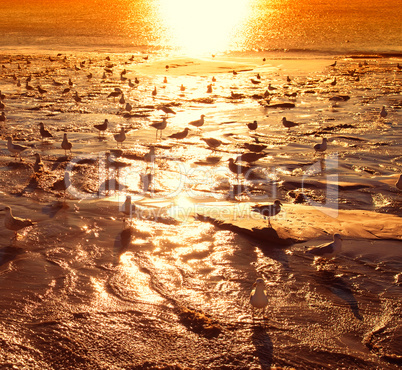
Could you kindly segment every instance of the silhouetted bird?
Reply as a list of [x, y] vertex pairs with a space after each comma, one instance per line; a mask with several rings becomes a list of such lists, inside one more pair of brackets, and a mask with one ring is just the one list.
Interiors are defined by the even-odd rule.
[[65, 151], [65, 155], [67, 155], [67, 151], [70, 151], [71, 154], [72, 144], [72, 143], [68, 141], [67, 134], [68, 133], [64, 133], [63, 138], [63, 140], [61, 144], [62, 149], [66, 150]]
[[53, 136], [49, 131], [44, 128], [44, 126], [43, 122], [40, 122], [39, 125], [40, 129], [40, 133], [42, 141], [44, 140], [42, 139], [52, 138]]
[[189, 128], [185, 128], [183, 131], [175, 133], [167, 137], [170, 137], [168, 138], [178, 139], [180, 140], [185, 138], [186, 137], [187, 137], [189, 130]]
[[108, 126], [108, 119], [105, 119], [103, 123], [102, 124], [98, 124], [94, 125], [94, 129], [95, 127], [99, 132], [99, 136], [107, 130]]
[[299, 125], [300, 124], [292, 121], [287, 120], [286, 117], [283, 117], [282, 119], [282, 123], [284, 127], [288, 128], [288, 131], [290, 131], [290, 128], [295, 127]]
[[248, 129], [253, 131], [257, 129], [258, 128], [258, 124], [256, 120], [251, 123], [247, 123], [247, 125]]
[[278, 214], [281, 210], [282, 203], [278, 199], [274, 201], [274, 204], [268, 205], [257, 205], [253, 207], [252, 206], [252, 211], [257, 212], [264, 216], [264, 218], [267, 218], [267, 225], [271, 226], [270, 219], [270, 217], [272, 217]]

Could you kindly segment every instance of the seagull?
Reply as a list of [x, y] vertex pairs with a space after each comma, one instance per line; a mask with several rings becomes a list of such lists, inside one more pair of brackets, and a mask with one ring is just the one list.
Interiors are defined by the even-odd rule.
[[40, 134], [43, 142], [44, 137], [45, 138], [52, 138], [53, 136], [49, 131], [44, 128], [44, 126], [43, 122], [40, 122], [39, 124], [40, 130]]
[[13, 216], [11, 208], [8, 205], [0, 210], [5, 211], [6, 214], [4, 220], [4, 224], [6, 228], [15, 232], [15, 234], [14, 238], [18, 237], [17, 236], [17, 232], [21, 229], [34, 225], [35, 223], [28, 219], [24, 219], [16, 217]]
[[103, 132], [107, 130], [108, 124], [108, 119], [105, 119], [103, 123], [101, 124], [94, 125], [94, 129], [95, 127], [98, 131], [99, 129], [99, 137], [101, 134], [101, 132]]
[[154, 163], [155, 159], [155, 150], [154, 146], [150, 146], [149, 151], [149, 152], [144, 155], [143, 160], [147, 163]]
[[314, 145], [314, 149], [316, 153], [318, 152], [322, 152], [326, 151], [327, 147], [327, 138], [322, 138], [322, 142], [323, 143]]
[[82, 98], [79, 96], [77, 91], [75, 91], [75, 95], [73, 96], [73, 100], [74, 99], [76, 103], [80, 103], [82, 102]]
[[402, 174], [401, 174], [398, 180], [395, 185], [399, 190], [402, 190]]
[[68, 141], [67, 137], [67, 133], [64, 133], [63, 140], [61, 145], [62, 149], [66, 150], [65, 151], [65, 155], [67, 155], [67, 150], [69, 150], [71, 154], [72, 144], [72, 143]]
[[334, 63], [329, 66], [334, 67], [337, 65], [337, 61], [334, 62]]
[[38, 84], [37, 88], [40, 95], [46, 94], [47, 92], [48, 91], [44, 89], [39, 85]]
[[251, 167], [247, 166], [240, 165], [236, 164], [233, 158], [230, 158], [229, 161], [229, 166], [228, 166], [230, 171], [237, 175], [237, 177], [241, 174], [245, 175], [246, 174], [251, 170]]
[[132, 204], [132, 199], [130, 195], [127, 195], [124, 203], [121, 205], [120, 210], [123, 214], [123, 222], [125, 225], [126, 221], [126, 217], [127, 215], [130, 220], [132, 218], [133, 210], [134, 212], [136, 208], [134, 204]]
[[214, 152], [222, 143], [223, 142], [219, 140], [214, 138], [201, 138], [201, 140], [203, 140]]
[[270, 205], [259, 205], [252, 207], [252, 211], [257, 212], [264, 216], [268, 220], [267, 225], [271, 226], [270, 219], [270, 217], [272, 217], [278, 214], [281, 210], [282, 203], [278, 199], [274, 201], [274, 204]]
[[292, 121], [288, 121], [285, 116], [284, 118], [283, 116], [282, 121], [282, 123], [284, 127], [288, 128], [288, 131], [290, 131], [290, 128], [294, 127], [299, 125], [300, 124]]
[[251, 123], [247, 123], [247, 128], [248, 126], [249, 130], [253, 131], [257, 129], [258, 128], [258, 124], [256, 120]]
[[7, 149], [13, 154], [15, 154], [15, 157], [19, 156], [21, 161], [22, 161], [21, 154], [24, 150], [28, 149], [28, 147], [17, 144], [14, 144], [11, 137], [7, 137]]
[[52, 186], [51, 189], [57, 191], [63, 191], [65, 198], [66, 192], [66, 191], [69, 187], [71, 184], [69, 172], [66, 171], [65, 174], [64, 178], [55, 181]]
[[308, 250], [307, 253], [313, 254], [314, 256], [324, 258], [332, 258], [336, 256], [341, 250], [342, 244], [342, 236], [339, 234], [334, 234], [333, 237], [333, 242], [314, 247]]
[[244, 154], [238, 156], [235, 160], [235, 162], [239, 162], [241, 161], [251, 163], [256, 161], [267, 156], [267, 154], [265, 153], [261, 153], [250, 152], [246, 153], [242, 153]]
[[265, 284], [263, 279], [259, 277], [253, 285], [254, 289], [252, 291], [250, 295], [250, 303], [252, 307], [252, 315], [254, 320], [254, 309], [261, 309], [264, 313], [264, 309], [267, 307], [268, 303], [268, 299], [267, 294], [265, 290]]
[[122, 126], [119, 133], [114, 135], [114, 139], [115, 139], [117, 143], [117, 148], [119, 144], [120, 142], [122, 147], [122, 143], [125, 141], [126, 137], [125, 131], [123, 127]]
[[36, 160], [34, 164], [34, 172], [36, 173], [40, 173], [44, 172], [44, 163], [42, 161], [39, 153], [35, 153]]
[[187, 137], [189, 130], [189, 128], [185, 128], [183, 131], [175, 133], [167, 137], [170, 137], [168, 138], [178, 139], [180, 140], [185, 138], [186, 137]]
[[260, 144], [262, 145], [246, 143], [245, 142], [244, 147], [247, 149], [253, 152], [259, 153], [260, 152], [267, 148], [267, 146], [265, 145]]
[[151, 173], [147, 173], [145, 174], [141, 174], [140, 177], [140, 185], [143, 191], [146, 192], [148, 191], [153, 179], [153, 174]]
[[204, 119], [205, 115], [202, 114], [199, 120], [197, 120], [189, 122], [189, 126], [190, 125], [200, 128], [204, 123]]
[[387, 118], [385, 117], [389, 114], [388, 113], [385, 108], [385, 106], [382, 106], [381, 112], [380, 113], [380, 117], [383, 118]]
[[157, 137], [158, 131], [160, 131], [160, 138], [162, 138], [162, 133], [165, 128], [166, 128], [167, 124], [167, 121], [165, 116], [164, 118], [163, 116], [162, 121], [153, 123], [150, 125], [156, 129], [156, 139]]
[[176, 112], [172, 109], [170, 107], [164, 106], [160, 106], [158, 109], [163, 111], [166, 115], [171, 114], [176, 114]]

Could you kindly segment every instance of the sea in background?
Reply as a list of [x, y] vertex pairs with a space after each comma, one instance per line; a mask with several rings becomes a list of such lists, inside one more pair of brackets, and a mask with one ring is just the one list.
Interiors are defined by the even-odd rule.
[[[5, 120], [0, 122], [0, 207], [10, 205], [15, 216], [33, 219], [37, 224], [20, 231], [17, 237], [3, 226], [5, 211], [0, 211], [0, 369], [335, 369], [398, 369], [402, 364], [402, 242], [402, 192], [395, 185], [402, 172], [401, 75], [401, 1], [252, 0], [248, 1], [204, 0], [94, 1], [2, 0], [0, 4], [0, 94]], [[331, 241], [333, 232], [343, 235], [342, 251], [333, 262], [318, 261], [305, 251], [314, 246]], [[269, 303], [264, 316], [258, 311], [253, 319], [249, 295], [257, 278], [264, 278]], [[257, 203], [271, 204], [277, 197], [283, 202], [281, 212], [270, 220], [273, 226], [251, 208]], [[251, 168], [248, 177], [231, 173], [227, 162], [245, 153], [254, 155], [261, 154], [259, 160], [237, 162]], [[27, 148], [18, 160], [7, 148], [7, 136]], [[326, 154], [315, 153], [313, 146], [328, 138]], [[135, 205], [125, 216], [121, 210], [128, 194]], [[34, 153], [40, 153], [44, 171], [34, 171]], [[64, 131], [72, 145], [71, 153], [60, 148]], [[38, 128], [41, 121], [53, 136], [42, 140]], [[113, 135], [124, 130], [127, 138], [120, 147]], [[220, 146], [212, 150], [203, 139], [220, 139]], [[153, 164], [144, 160], [152, 145], [156, 153]], [[150, 125], [167, 119], [167, 127], [161, 132]], [[205, 124], [198, 129], [189, 123], [205, 115]], [[108, 129], [102, 134], [94, 126], [109, 120]], [[282, 125], [283, 117], [298, 124], [289, 130]], [[185, 139], [170, 136], [191, 128]], [[258, 130], [250, 130], [246, 124], [257, 120]], [[165, 114], [160, 108], [169, 106], [175, 113]], [[71, 187], [63, 191], [68, 173]], [[384, 105], [388, 116], [379, 116]]]
[[400, 9], [402, 5], [401, 0], [357, 0], [332, 2], [325, 0], [304, 0], [294, 1], [284, 0], [212, 1], [155, 0], [77, 1], [23, 0], [19, 1], [3, 0], [0, 5], [0, 45], [5, 51], [20, 48], [48, 50], [96, 51], [119, 52], [152, 51], [206, 53], [269, 51], [273, 52], [327, 54], [381, 53], [400, 54], [402, 34]]

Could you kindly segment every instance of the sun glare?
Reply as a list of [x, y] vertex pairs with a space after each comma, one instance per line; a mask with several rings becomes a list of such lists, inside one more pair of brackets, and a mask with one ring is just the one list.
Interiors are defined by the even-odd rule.
[[241, 0], [159, 0], [161, 17], [166, 27], [171, 34], [170, 41], [173, 47], [180, 49], [184, 52], [191, 54], [201, 54], [223, 52], [229, 48], [234, 36], [239, 34], [242, 22], [247, 17], [249, 5], [249, 1]]

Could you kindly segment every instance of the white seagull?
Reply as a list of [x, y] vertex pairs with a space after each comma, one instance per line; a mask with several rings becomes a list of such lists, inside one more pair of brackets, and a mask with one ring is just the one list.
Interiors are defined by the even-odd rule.
[[259, 277], [253, 285], [254, 289], [252, 291], [250, 295], [250, 303], [252, 307], [252, 314], [254, 320], [254, 309], [261, 309], [264, 313], [264, 311], [268, 304], [268, 298], [265, 289], [265, 284], [263, 279]]
[[29, 148], [28, 147], [17, 144], [14, 144], [11, 137], [7, 137], [7, 149], [13, 154], [15, 154], [15, 157], [19, 156], [22, 162], [21, 153], [22, 152]]
[[19, 218], [12, 215], [12, 211], [10, 207], [6, 206], [0, 210], [5, 212], [4, 224], [6, 228], [15, 232], [15, 237], [14, 235], [15, 239], [17, 235], [17, 232], [21, 229], [34, 225], [35, 223], [28, 219]]
[[333, 238], [333, 242], [317, 246], [310, 249], [306, 252], [312, 254], [317, 257], [328, 259], [335, 257], [341, 251], [342, 245], [342, 236], [339, 234], [334, 234]]

